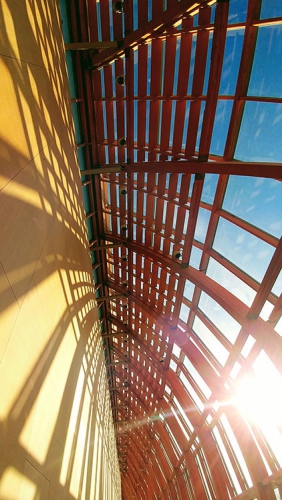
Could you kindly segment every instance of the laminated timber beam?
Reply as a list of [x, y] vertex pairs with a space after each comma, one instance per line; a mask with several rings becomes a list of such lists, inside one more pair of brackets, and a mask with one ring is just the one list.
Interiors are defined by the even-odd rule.
[[112, 166], [108, 165], [109, 166], [103, 166], [99, 167], [95, 166], [95, 168], [91, 169], [81, 170], [80, 173], [81, 176], [88, 175], [96, 175], [112, 173], [118, 173], [126, 169], [125, 168], [123, 165], [117, 165], [113, 165]]
[[118, 335], [122, 335], [126, 336], [130, 334], [130, 332], [118, 331], [120, 332], [114, 332], [103, 334], [101, 334], [101, 338], [109, 338], [114, 337]]
[[[131, 464], [131, 458], [134, 456], [135, 458], [138, 457], [136, 460], [139, 466], [138, 472], [139, 470], [139, 479], [141, 483], [142, 481], [143, 473], [145, 469], [147, 472], [146, 481], [148, 485], [155, 485], [155, 491], [159, 491], [160, 494], [161, 492], [158, 485], [161, 483], [163, 477], [155, 461], [149, 462], [149, 460], [145, 462], [143, 457], [143, 453], [141, 453], [138, 446], [135, 442], [135, 439], [131, 439], [131, 444], [134, 449], [134, 455], [130, 451], [129, 447], [128, 457]], [[148, 491], [152, 491], [151, 489]]]
[[106, 49], [95, 55], [92, 59], [92, 65], [90, 69], [98, 69], [122, 55], [124, 51], [135, 46], [149, 38], [153, 35], [163, 31], [185, 15], [189, 15], [189, 12], [193, 11], [198, 6], [202, 4], [206, 4], [206, 2], [202, 0], [196, 2], [193, 0], [183, 0], [177, 3], [157, 17], [155, 17], [144, 25], [133, 31], [123, 39], [123, 43], [122, 48], [112, 48]]
[[[215, 234], [218, 221], [220, 214], [220, 209], [222, 205], [225, 193], [228, 180], [228, 175], [220, 175], [212, 208], [212, 212], [208, 228], [206, 235], [202, 256], [199, 267], [199, 269], [206, 269], [207, 267], [210, 256], [208, 252], [211, 249]], [[194, 320], [195, 315], [195, 311], [200, 297], [201, 291], [199, 287], [196, 287], [194, 291], [193, 296], [191, 303], [191, 313], [188, 320], [188, 327], [191, 328]]]
[[[155, 437], [150, 435], [143, 425], [142, 430], [150, 444], [150, 448], [151, 466], [158, 471], [160, 470], [163, 472], [159, 476], [159, 471], [157, 474], [158, 479], [161, 484], [163, 489], [166, 487], [166, 484], [170, 475], [170, 471], [168, 468], [168, 463], [163, 452], [159, 446], [159, 444]], [[133, 427], [133, 437], [131, 433], [131, 440], [133, 440], [134, 434], [139, 434], [139, 430], [138, 427]], [[142, 436], [140, 439], [143, 442]], [[155, 460], [157, 456], [158, 460]]]
[[108, 302], [112, 300], [120, 299], [126, 297], [126, 295], [124, 294], [114, 294], [116, 295], [112, 295], [100, 297], [96, 298], [96, 301], [99, 302]]
[[[191, 90], [192, 97], [197, 97], [203, 94], [204, 83], [207, 60], [209, 40], [209, 31], [203, 29], [197, 34], [195, 56], [195, 62], [192, 87], [192, 92]], [[185, 157], [188, 158], [195, 154], [197, 136], [199, 125], [201, 109], [201, 101], [192, 99], [190, 107], [187, 131], [185, 153]], [[202, 27], [210, 23], [211, 13], [211, 9], [207, 4], [204, 8], [200, 9], [198, 21], [200, 26]]]
[[[188, 451], [185, 450], [185, 446], [182, 445], [181, 432], [180, 428], [175, 416], [171, 413], [171, 409], [168, 403], [163, 403], [158, 405], [159, 407], [159, 411], [164, 414], [164, 424], [159, 421], [154, 421], [156, 424], [156, 429], [161, 436], [161, 440], [163, 444], [167, 454], [170, 458], [171, 462], [174, 462], [174, 458], [173, 451], [167, 432], [166, 424], [168, 424], [174, 435], [181, 449], [182, 455], [184, 458], [190, 456]], [[206, 451], [207, 456], [209, 455], [209, 451], [212, 447], [212, 440], [210, 439], [210, 435], [203, 437], [204, 429], [198, 428], [198, 436], [202, 437], [202, 445], [205, 450], [205, 442], [209, 440], [209, 445]], [[213, 464], [212, 451], [209, 458], [211, 464]], [[220, 498], [224, 498], [224, 491], [219, 496]], [[216, 489], [220, 490], [220, 484], [218, 484]], [[177, 468], [177, 462], [174, 463], [174, 468]], [[187, 406], [187, 397], [186, 399], [186, 408]], [[215, 484], [216, 482], [215, 478], [214, 480]], [[190, 403], [188, 406], [190, 407]], [[226, 482], [227, 484], [227, 477]]]
[[88, 41], [90, 42], [82, 42], [66, 43], [65, 46], [65, 50], [75, 51], [79, 50], [98, 50], [110, 48], [116, 48], [120, 47], [120, 43], [116, 41], [100, 41], [92, 42]]
[[252, 319], [256, 319], [259, 315], [263, 306], [269, 295], [282, 268], [282, 237], [278, 244], [261, 284], [248, 314], [248, 318]]
[[[138, 442], [142, 441], [142, 449], [149, 452], [150, 462], [158, 478], [158, 481], [161, 486], [162, 491], [164, 491], [169, 480], [171, 481], [176, 474], [177, 476], [180, 466], [179, 461], [174, 464], [173, 471], [170, 471], [167, 478], [164, 477], [164, 456], [162, 450], [158, 449], [153, 445], [157, 442], [154, 436], [148, 435], [148, 433], [143, 426], [141, 436], [140, 435], [140, 428], [135, 427], [130, 437], [131, 441], [135, 444], [134, 441]], [[205, 494], [198, 468], [190, 449], [186, 451], [184, 446], [182, 447], [183, 453], [181, 460], [186, 460], [187, 466], [186, 470], [192, 480], [194, 491], [195, 489], [198, 498], [204, 498]], [[149, 442], [144, 443], [144, 437], [146, 437]], [[167, 435], [165, 435], [164, 444], [167, 442]], [[150, 442], [150, 448], [147, 447]], [[137, 443], [135, 447], [139, 447]], [[162, 473], [159, 474], [161, 468]], [[190, 445], [193, 443], [190, 440]], [[171, 459], [174, 463], [174, 458]]]
[[204, 114], [199, 147], [199, 160], [207, 161], [209, 153], [213, 129], [217, 104], [217, 99], [219, 91], [222, 69], [228, 21], [229, 2], [223, 1], [216, 3], [216, 8], [214, 28], [214, 33], [212, 46], [211, 63], [207, 96]]
[[[282, 179], [282, 163], [265, 163], [251, 162], [229, 161], [207, 162], [203, 162], [195, 160], [195, 161], [182, 160], [178, 161], [173, 160], [171, 161], [147, 162], [138, 162], [124, 165], [124, 169], [125, 173], [159, 173], [194, 174], [198, 173], [205, 174], [209, 173], [216, 174], [222, 174], [259, 177]], [[109, 165], [109, 167], [114, 166], [118, 167], [120, 165]]]
[[125, 246], [124, 242], [119, 242], [121, 243], [114, 243], [102, 245], [94, 245], [89, 247], [89, 250], [92, 251], [101, 250], [105, 250], [114, 248], [123, 247]]
[[204, 174], [197, 173], [195, 177], [195, 181], [193, 185], [193, 189], [191, 198], [190, 209], [189, 214], [188, 225], [185, 238], [183, 251], [182, 256], [182, 266], [188, 267], [190, 259], [193, 241], [194, 239], [195, 231], [199, 210], [202, 193], [204, 182]]
[[[271, 326], [260, 318], [257, 318], [255, 321], [248, 318], [249, 308], [231, 293], [199, 270], [197, 270], [191, 266], [182, 268], [180, 264], [173, 261], [170, 258], [155, 252], [151, 249], [132, 242], [127, 242], [127, 247], [137, 253], [143, 255], [153, 261], [162, 263], [163, 267], [169, 267], [172, 273], [177, 273], [181, 276], [185, 277], [202, 290], [213, 298], [219, 304], [244, 328], [259, 341], [262, 347], [276, 366], [281, 366], [282, 338], [278, 335], [273, 334]], [[148, 306], [137, 296], [128, 294], [128, 299], [134, 301], [147, 312], [150, 316], [155, 317], [156, 321], [160, 321], [157, 313]], [[272, 346], [269, 345], [267, 331], [272, 338]], [[111, 286], [115, 288], [114, 282]]]
[[128, 364], [130, 360], [126, 359], [121, 361], [110, 363], [105, 362], [105, 365], [106, 369], [120, 365]]
[[224, 159], [228, 160], [234, 157], [237, 142], [240, 128], [245, 106], [245, 101], [240, 98], [247, 95], [247, 94], [252, 67], [258, 31], [258, 27], [253, 24], [260, 16], [261, 0], [249, 0], [243, 47], [234, 100], [228, 133], [224, 153]]

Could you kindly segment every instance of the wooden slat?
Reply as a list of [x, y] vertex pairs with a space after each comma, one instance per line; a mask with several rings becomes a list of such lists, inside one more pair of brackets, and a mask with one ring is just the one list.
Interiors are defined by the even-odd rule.
[[110, 40], [110, 31], [109, 12], [109, 6], [107, 2], [99, 2], [100, 6], [101, 23], [102, 39], [103, 40]]
[[162, 151], [168, 150], [169, 146], [170, 129], [171, 119], [171, 111], [172, 105], [171, 101], [165, 101], [164, 103], [163, 101], [162, 112], [161, 133], [161, 137], [160, 146]]
[[227, 27], [229, 2], [219, 2], [216, 4], [215, 27], [212, 45], [211, 64], [210, 70], [206, 104], [204, 114], [199, 147], [199, 158], [204, 160], [208, 158], [209, 151], [211, 142], [217, 104], [217, 99], [219, 91], [223, 61]]
[[240, 99], [241, 96], [246, 96], [252, 67], [258, 29], [258, 28], [252, 24], [255, 19], [259, 19], [261, 4], [261, 0], [249, 0], [244, 40], [240, 65], [239, 72], [230, 122], [224, 153], [224, 159], [228, 160], [234, 157], [235, 150], [245, 105], [245, 101]]
[[[196, 49], [192, 90], [192, 96], [196, 97], [201, 95], [203, 91], [207, 55], [209, 39], [209, 33], [207, 30], [203, 30], [197, 33], [197, 40]], [[193, 155], [194, 155], [199, 122], [201, 106], [201, 101], [192, 101], [190, 107], [189, 119], [185, 153], [185, 157], [188, 158]], [[208, 23], [210, 19], [210, 7], [203, 7], [199, 13], [199, 25], [204, 25]]]
[[175, 36], [171, 36], [166, 39], [165, 58], [165, 71], [164, 86], [163, 95], [166, 97], [170, 97], [173, 93], [174, 77], [175, 64], [176, 46], [177, 40]]

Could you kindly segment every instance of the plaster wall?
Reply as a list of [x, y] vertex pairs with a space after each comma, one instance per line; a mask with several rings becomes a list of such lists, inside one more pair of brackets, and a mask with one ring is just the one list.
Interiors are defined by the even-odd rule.
[[73, 128], [58, 5], [55, 0], [1, 0], [0, 8], [0, 296], [0, 500], [29, 500], [120, 499], [120, 479], [101, 340], [99, 334], [99, 323], [93, 288], [93, 284]]

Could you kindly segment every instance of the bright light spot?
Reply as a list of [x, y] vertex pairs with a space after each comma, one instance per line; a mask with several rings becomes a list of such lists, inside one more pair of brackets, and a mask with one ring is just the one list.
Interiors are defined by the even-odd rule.
[[278, 395], [282, 393], [282, 382], [281, 377], [274, 377], [272, 373], [266, 370], [264, 373], [260, 373], [259, 375], [247, 376], [240, 381], [237, 385], [235, 403], [242, 415], [262, 427], [282, 423], [282, 404], [281, 399]]
[[236, 396], [233, 401], [242, 415], [248, 421], [260, 427], [261, 431], [264, 435], [265, 440], [279, 464], [282, 466], [282, 436], [281, 432], [282, 416], [282, 403], [281, 399], [282, 389], [282, 379], [281, 375], [264, 351], [261, 351], [253, 365], [254, 375], [244, 377], [237, 385]]

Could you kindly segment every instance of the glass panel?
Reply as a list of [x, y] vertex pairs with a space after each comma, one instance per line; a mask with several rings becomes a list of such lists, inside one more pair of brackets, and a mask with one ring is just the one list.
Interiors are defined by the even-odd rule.
[[230, 119], [233, 103], [231, 100], [219, 100], [217, 103], [215, 119], [212, 136], [211, 144], [210, 149], [210, 153], [218, 156], [222, 156], [224, 152], [225, 145]]
[[255, 96], [281, 97], [282, 62], [282, 33], [281, 26], [273, 26], [269, 27], [262, 27], [258, 29], [258, 34], [254, 59], [248, 92], [248, 95]]
[[175, 61], [174, 77], [173, 90], [173, 95], [177, 95], [177, 87], [179, 71], [180, 52], [181, 38], [179, 35], [177, 38], [176, 44]]
[[[208, 481], [209, 477], [209, 474], [207, 474], [207, 471], [205, 466], [205, 471], [201, 462], [201, 458], [200, 454], [196, 454], [194, 457], [199, 470], [200, 475], [205, 489], [206, 494], [206, 498], [209, 500], [211, 500], [216, 497], [215, 496], [215, 495], [211, 493], [210, 489], [211, 483], [210, 485], [210, 481]], [[206, 462], [203, 464], [206, 465]]]
[[272, 1], [266, 0], [262, 0], [261, 12], [260, 17], [262, 19], [266, 19], [274, 17], [282, 17], [282, 5], [281, 0], [270, 0]]
[[268, 321], [274, 307], [269, 301], [266, 301], [259, 315], [264, 321]]
[[174, 355], [178, 358], [179, 358], [181, 351], [180, 347], [176, 344], [173, 344], [173, 348], [172, 353]]
[[200, 114], [199, 119], [198, 129], [196, 142], [195, 149], [197, 151], [199, 150], [200, 136], [201, 138], [202, 125], [205, 108], [206, 103], [204, 102], [206, 101], [202, 101], [201, 106]]
[[255, 340], [253, 336], [251, 335], [249, 335], [241, 351], [242, 356], [245, 358], [247, 358], [251, 350], [255, 343]]
[[202, 392], [207, 399], [211, 396], [212, 392], [211, 390], [201, 376], [194, 366], [187, 357], [185, 355], [183, 364], [188, 371], [189, 374], [194, 380], [199, 387]]
[[229, 473], [231, 478], [237, 494], [241, 493], [242, 491], [238, 480], [227, 451], [217, 426], [215, 426], [212, 432], [213, 435], [220, 451], [223, 462], [224, 463]]
[[179, 317], [185, 324], [187, 323], [190, 310], [186, 305], [182, 303], [181, 306]]
[[203, 189], [201, 199], [201, 201], [209, 204], [212, 205], [213, 203], [216, 190], [218, 178], [218, 174], [206, 174], [205, 176]]
[[282, 288], [282, 272], [281, 270], [278, 276], [272, 289], [272, 294], [273, 292], [276, 296], [280, 296]]
[[192, 246], [192, 249], [189, 264], [190, 265], [197, 269], [199, 269], [202, 253], [202, 251], [198, 248], [194, 246]]
[[206, 236], [208, 226], [210, 218], [210, 213], [209, 211], [202, 208], [200, 208], [198, 214], [196, 227], [195, 232], [195, 239], [200, 242], [204, 243]]
[[226, 95], [230, 96], [235, 94], [236, 85], [241, 55], [244, 37], [244, 29], [239, 29], [227, 32], [224, 57], [219, 93], [219, 95]]
[[194, 429], [187, 415], [186, 416], [186, 411], [187, 413], [189, 412], [189, 408], [182, 408], [180, 404], [176, 398], [174, 397], [173, 396], [173, 401], [187, 426], [190, 432], [193, 433]]
[[188, 125], [189, 121], [190, 105], [190, 101], [187, 101], [186, 103], [185, 114], [184, 125], [183, 129], [182, 142], [182, 149], [185, 149], [186, 145], [187, 137]]
[[236, 149], [235, 154], [235, 158], [242, 161], [275, 162], [282, 162], [281, 120], [282, 118], [282, 104], [263, 102], [247, 102], [245, 107]]
[[219, 221], [213, 245], [213, 248], [222, 255], [252, 277], [260, 283], [262, 279], [274, 252], [274, 248], [249, 233], [226, 220], [220, 218]]
[[211, 352], [217, 361], [223, 366], [225, 365], [227, 359], [229, 354], [227, 350], [220, 342], [204, 324], [196, 315], [193, 325], [193, 329], [202, 342], [206, 345], [207, 349]]
[[241, 365], [236, 361], [230, 373], [230, 377], [234, 380], [235, 380], [241, 369]]
[[205, 74], [203, 90], [203, 95], [207, 95], [207, 92], [209, 80], [209, 76], [211, 59], [211, 54], [213, 39], [213, 34], [212, 31], [209, 35], [209, 39], [208, 46], [206, 64]]
[[199, 302], [199, 307], [203, 312], [211, 321], [223, 334], [233, 345], [237, 338], [239, 332], [242, 326], [230, 316], [220, 305], [204, 292], [201, 292], [201, 296]]
[[186, 377], [181, 371], [179, 377], [179, 378], [192, 399], [193, 399], [196, 405], [201, 412], [204, 410], [204, 405], [203, 403], [194, 389]]
[[243, 302], [250, 307], [255, 297], [256, 293], [252, 288], [247, 285], [240, 279], [212, 258], [210, 258], [206, 274], [211, 278], [222, 286]]
[[184, 426], [175, 410], [173, 406], [171, 406], [171, 410], [181, 429], [184, 434], [186, 440], [189, 441], [189, 436]]
[[170, 361], [170, 365], [169, 365], [171, 369], [175, 372], [176, 372], [177, 366], [177, 364], [171, 359]]
[[194, 73], [195, 60], [196, 44], [196, 39], [197, 39], [196, 35], [193, 35], [192, 42], [191, 56], [190, 63], [190, 67], [188, 84], [187, 95], [191, 95], [192, 90], [192, 86]]
[[185, 284], [184, 293], [184, 297], [190, 301], [192, 300], [193, 295], [195, 287], [195, 285], [188, 280], [186, 280]]
[[247, 20], [246, 19], [248, 0], [230, 0], [229, 10], [228, 23], [228, 24], [232, 24], [237, 23], [244, 22]]
[[[280, 239], [282, 232], [282, 221], [281, 217], [282, 209], [282, 186], [281, 182], [272, 179], [268, 179], [240, 176], [230, 176], [228, 182], [223, 205], [223, 209], [241, 218]], [[269, 213], [269, 217], [265, 216]]]

